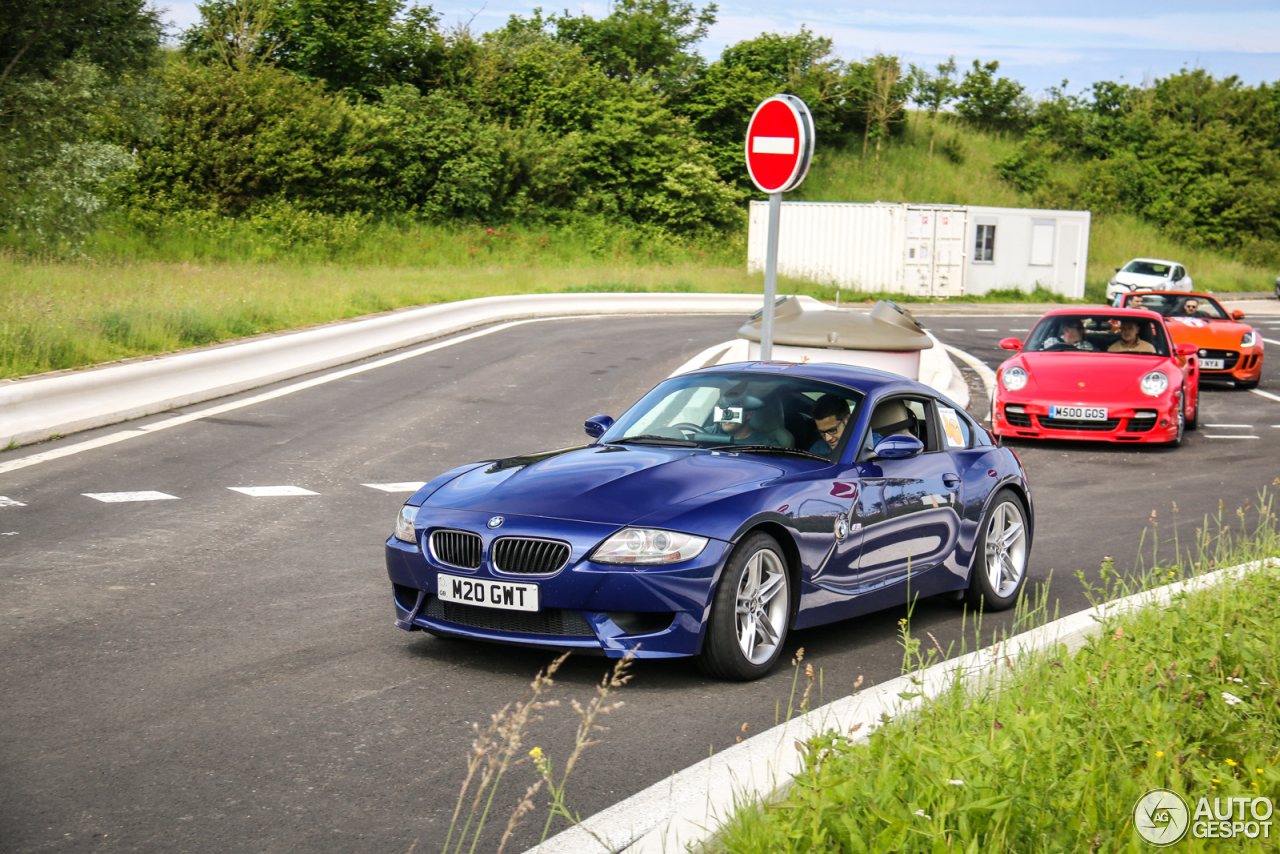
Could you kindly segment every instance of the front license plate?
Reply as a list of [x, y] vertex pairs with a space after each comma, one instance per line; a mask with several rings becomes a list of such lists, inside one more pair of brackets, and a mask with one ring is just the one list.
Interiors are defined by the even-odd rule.
[[1106, 408], [1100, 407], [1060, 406], [1049, 406], [1049, 417], [1057, 419], [1106, 421], [1108, 417]]
[[1221, 359], [1201, 359], [1201, 365], [1202, 369], [1209, 370], [1221, 370], [1225, 368], [1225, 360]]
[[438, 572], [437, 579], [437, 594], [440, 599], [446, 601], [499, 609], [535, 612], [539, 610], [539, 593], [537, 584], [518, 583], [458, 577]]

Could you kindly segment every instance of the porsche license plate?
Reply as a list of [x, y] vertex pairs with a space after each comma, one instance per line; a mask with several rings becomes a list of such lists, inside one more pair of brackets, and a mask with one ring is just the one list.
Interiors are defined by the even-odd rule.
[[1106, 407], [1058, 406], [1049, 406], [1049, 417], [1057, 419], [1084, 420], [1105, 421], [1108, 417]]
[[1225, 360], [1221, 359], [1202, 359], [1200, 363], [1202, 368], [1206, 370], [1221, 370], [1225, 368]]
[[443, 573], [437, 573], [437, 596], [444, 601], [499, 609], [535, 612], [539, 610], [539, 592], [537, 584], [533, 584], [458, 577]]

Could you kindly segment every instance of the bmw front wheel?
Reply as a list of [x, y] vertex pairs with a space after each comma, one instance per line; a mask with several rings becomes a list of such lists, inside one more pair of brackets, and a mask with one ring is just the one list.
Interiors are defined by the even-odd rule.
[[771, 669], [781, 654], [790, 625], [792, 606], [792, 586], [784, 555], [774, 538], [762, 533], [754, 533], [740, 542], [729, 559], [715, 594], [699, 664], [706, 673], [719, 678], [738, 681], [747, 681], [762, 677]]
[[1005, 489], [998, 493], [983, 521], [980, 535], [976, 545], [966, 598], [973, 607], [981, 606], [988, 611], [1006, 610], [1014, 605], [1025, 583], [1030, 546], [1030, 539], [1023, 504], [1012, 490]]

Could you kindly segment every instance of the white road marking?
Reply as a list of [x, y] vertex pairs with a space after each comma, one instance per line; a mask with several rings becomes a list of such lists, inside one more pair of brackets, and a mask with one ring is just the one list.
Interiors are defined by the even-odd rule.
[[14, 506], [19, 507], [26, 506], [25, 503], [4, 496], [0, 496], [0, 507]]
[[1008, 331], [1015, 332], [1027, 332], [1031, 330], [1028, 328], [1018, 328], [1016, 329], [1011, 329]]
[[955, 356], [968, 365], [975, 371], [983, 383], [985, 392], [989, 401], [994, 401], [996, 378], [995, 372], [983, 362], [967, 352], [943, 343], [943, 347], [951, 354]]
[[368, 483], [362, 484], [363, 486], [389, 493], [396, 492], [416, 492], [424, 486], [426, 482], [400, 482], [398, 483], [384, 483], [378, 484]]
[[974, 331], [981, 332], [997, 332], [1001, 330], [994, 328], [979, 328]]
[[18, 535], [18, 532], [14, 531], [10, 532], [0, 532], [0, 536], [13, 536]]
[[1213, 428], [1250, 428], [1254, 425], [1248, 424], [1219, 424], [1216, 423], [1212, 424], [1206, 424], [1205, 426]]
[[1224, 435], [1204, 434], [1205, 438], [1216, 439], [1258, 439], [1259, 437], [1255, 435], [1242, 435], [1238, 434], [1232, 435]]
[[76, 454], [161, 430], [253, 405], [354, 375], [525, 324], [570, 319], [594, 319], [590, 316], [582, 318], [575, 317], [536, 318], [509, 322], [375, 361], [280, 388], [272, 391], [139, 427], [121, 431], [63, 447], [0, 463], [0, 474]]
[[1275, 395], [1268, 392], [1257, 389], [1252, 389], [1251, 392], [1255, 394], [1280, 403], [1280, 396]]
[[964, 332], [968, 330], [961, 328], [947, 328], [942, 331], [949, 332]]
[[1268, 343], [1277, 344], [1275, 345], [1280, 345], [1280, 340], [1265, 338], [1261, 339]]
[[228, 489], [253, 497], [311, 496], [320, 494], [300, 487], [289, 485], [281, 485], [279, 486], [237, 487], [228, 487]]
[[83, 493], [83, 495], [104, 503], [118, 503], [165, 500], [178, 500], [179, 497], [156, 491], [134, 491], [130, 492], [94, 493]]

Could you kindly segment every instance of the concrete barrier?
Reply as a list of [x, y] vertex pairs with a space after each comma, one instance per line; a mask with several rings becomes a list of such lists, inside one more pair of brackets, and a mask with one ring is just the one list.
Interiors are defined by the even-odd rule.
[[[193, 351], [45, 377], [34, 377], [0, 383], [0, 444], [28, 444], [58, 434], [68, 434], [225, 396], [486, 324], [517, 319], [593, 315], [657, 314], [748, 314], [761, 308], [761, 296], [746, 294], [557, 294], [490, 297], [430, 306]], [[817, 308], [822, 304], [803, 296]]]

